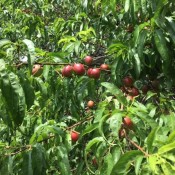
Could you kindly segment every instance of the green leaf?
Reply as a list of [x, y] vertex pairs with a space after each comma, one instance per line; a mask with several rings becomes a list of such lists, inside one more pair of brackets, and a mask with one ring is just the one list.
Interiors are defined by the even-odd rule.
[[58, 163], [57, 161], [61, 174], [67, 175], [71, 175], [72, 174], [70, 168], [68, 156], [68, 153], [65, 147], [63, 146], [59, 146], [57, 147], [57, 151]]
[[32, 160], [33, 174], [36, 175], [34, 174], [41, 175], [45, 175], [46, 173], [46, 156], [45, 154], [46, 152], [44, 148], [41, 144], [36, 144], [32, 149]]
[[175, 166], [172, 165], [168, 162], [162, 162], [161, 166], [164, 174], [167, 175], [171, 175], [175, 174]]
[[141, 70], [141, 62], [138, 54], [135, 53], [134, 55], [135, 61], [134, 59], [135, 64], [134, 68], [135, 68], [136, 77], [139, 78]]
[[106, 157], [105, 155], [104, 162], [104, 163], [102, 168], [100, 172], [101, 172], [101, 175], [111, 175], [111, 172], [114, 164], [112, 155], [109, 153], [108, 153]]
[[113, 135], [118, 138], [118, 134], [122, 124], [122, 121], [123, 115], [120, 111], [116, 111], [116, 112], [112, 114], [112, 115], [109, 119], [108, 121], [109, 123], [110, 128], [112, 132], [112, 136]]
[[175, 149], [175, 142], [171, 142], [173, 143], [167, 144], [163, 146], [158, 149], [158, 153], [161, 154], [165, 153], [174, 149]]
[[85, 162], [87, 167], [92, 174], [94, 174], [94, 173], [91, 169], [88, 164], [87, 157], [87, 155], [93, 145], [99, 143], [99, 142], [103, 142], [104, 141], [103, 137], [97, 137], [88, 142], [87, 146], [86, 144], [85, 153]]
[[57, 135], [58, 136], [62, 136], [64, 132], [58, 127], [54, 125], [56, 125], [56, 123], [52, 120], [48, 120], [46, 123], [42, 124], [37, 127], [36, 128], [34, 133], [30, 139], [30, 144], [31, 144], [42, 141], [44, 139], [48, 138], [50, 133], [53, 133]]
[[147, 145], [149, 153], [152, 153], [153, 149], [153, 144], [155, 140], [156, 135], [159, 129], [159, 126], [158, 128], [154, 128], [150, 133], [148, 136], [147, 141]]
[[107, 91], [114, 95], [115, 95], [119, 102], [126, 106], [127, 106], [127, 101], [120, 89], [117, 88], [119, 87], [117, 87], [113, 84], [107, 82], [103, 82], [103, 83], [100, 84], [108, 89], [107, 90]]
[[23, 157], [22, 168], [22, 173], [28, 175], [33, 175], [32, 160], [32, 156], [31, 158], [32, 152], [33, 151], [30, 151], [23, 153]]
[[92, 124], [86, 127], [85, 129], [81, 135], [82, 136], [83, 136], [90, 133], [96, 129], [98, 128], [99, 123], [95, 123], [93, 124]]
[[21, 124], [25, 115], [25, 107], [26, 109], [25, 101], [25, 97], [23, 89], [20, 84], [18, 77], [12, 72], [7, 72], [4, 68], [3, 70], [3, 66], [1, 66], [1, 70], [0, 74], [1, 84], [0, 89], [1, 87], [2, 94], [5, 101], [8, 113], [10, 116], [10, 117], [17, 126]]
[[169, 54], [170, 52], [167, 46], [167, 41], [166, 43], [165, 37], [163, 33], [160, 29], [156, 29], [155, 31], [154, 38], [157, 49], [160, 54], [162, 58], [163, 64], [162, 64], [164, 72], [166, 73], [164, 74], [168, 74], [169, 70], [169, 65], [170, 67], [171, 62]]
[[168, 138], [167, 143], [170, 143], [174, 141], [175, 139], [175, 131], [171, 132]]
[[130, 0], [125, 0], [125, 12], [128, 12], [130, 5]]
[[140, 174], [140, 171], [144, 157], [145, 156], [138, 156], [138, 157], [135, 161], [135, 174], [138, 175]]
[[87, 146], [86, 144], [85, 152], [87, 155], [87, 153], [91, 148], [94, 144], [104, 141], [103, 137], [97, 137], [88, 142]]
[[32, 66], [35, 61], [36, 58], [35, 53], [35, 48], [34, 44], [31, 40], [25, 39], [23, 41], [24, 45], [25, 43], [28, 49], [28, 61], [30, 72], [32, 70]]
[[143, 155], [143, 153], [139, 151], [133, 150], [134, 151], [129, 151], [122, 155], [116, 164], [114, 165], [111, 175], [115, 175], [126, 174], [128, 167], [131, 163], [132, 161], [137, 159], [137, 156]]
[[27, 78], [25, 74], [21, 73], [19, 73], [19, 77], [21, 85], [24, 91], [26, 104], [27, 105], [27, 109], [31, 109], [30, 108], [34, 103], [35, 97], [34, 88], [31, 84], [30, 80]]
[[157, 155], [152, 155], [148, 157], [148, 160], [149, 166], [153, 173], [158, 174], [160, 171], [159, 167], [158, 169], [158, 164], [161, 164], [162, 163], [160, 159]]
[[146, 40], [147, 35], [147, 31], [146, 30], [142, 30], [144, 31], [141, 31], [139, 37], [137, 47], [138, 56], [140, 59], [143, 64], [144, 57], [144, 54], [143, 53]]
[[0, 48], [1, 48], [8, 44], [13, 43], [9, 40], [7, 39], [4, 39], [0, 40]]

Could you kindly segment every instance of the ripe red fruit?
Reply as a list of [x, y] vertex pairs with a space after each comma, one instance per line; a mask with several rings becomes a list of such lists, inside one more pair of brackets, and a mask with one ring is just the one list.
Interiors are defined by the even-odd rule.
[[108, 70], [109, 69], [109, 65], [107, 64], [101, 64], [100, 69], [103, 70]]
[[65, 66], [62, 70], [62, 75], [66, 77], [71, 77], [73, 72], [73, 67], [69, 65]]
[[98, 68], [93, 68], [90, 72], [90, 74], [92, 78], [97, 79], [100, 77], [100, 69]]
[[123, 82], [123, 84], [127, 87], [131, 87], [133, 84], [133, 79], [130, 77], [126, 77], [122, 80]]
[[85, 73], [85, 69], [83, 64], [77, 63], [75, 64], [74, 64], [73, 68], [74, 72], [78, 75], [84, 75]]
[[143, 94], [148, 94], [146, 93], [150, 90], [149, 89], [148, 85], [143, 85], [141, 89]]
[[92, 75], [91, 74], [92, 68], [89, 68], [87, 71], [87, 73], [88, 77], [92, 78]]
[[139, 90], [135, 87], [134, 86], [131, 90], [130, 95], [134, 96], [138, 96], [139, 94]]
[[87, 105], [89, 108], [93, 108], [95, 103], [93, 103], [95, 102], [91, 100], [89, 101], [88, 101]]
[[91, 65], [93, 61], [93, 58], [91, 56], [87, 56], [84, 58], [84, 62], [88, 65]]
[[71, 140], [75, 142], [79, 139], [79, 133], [75, 131], [71, 131]]
[[123, 121], [124, 127], [128, 128], [132, 128], [133, 124], [132, 120], [127, 116], [125, 117], [124, 117]]

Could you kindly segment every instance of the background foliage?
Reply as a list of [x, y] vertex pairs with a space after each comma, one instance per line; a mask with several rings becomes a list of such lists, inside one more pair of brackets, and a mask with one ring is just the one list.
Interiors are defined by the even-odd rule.
[[[174, 140], [175, 136], [174, 114], [175, 104], [174, 100], [175, 70], [175, 4], [173, 0], [64, 0], [25, 0], [1, 0], [0, 5], [0, 108], [0, 174], [5, 175], [19, 174], [34, 175], [46, 174], [81, 175], [99, 174], [110, 175], [134, 174], [138, 175], [155, 174], [175, 175], [175, 144]], [[92, 67], [98, 67], [103, 63], [109, 64], [111, 71], [101, 71], [100, 80], [92, 79], [85, 75], [81, 76], [74, 75], [70, 78], [62, 77], [61, 70], [65, 64], [84, 63], [83, 59], [87, 55], [91, 55], [94, 59]], [[120, 89], [123, 77], [130, 75], [135, 80], [134, 86], [140, 89], [140, 95], [129, 101]], [[121, 129], [124, 116], [129, 116], [133, 123], [133, 128], [125, 128], [123, 137], [119, 134]], [[43, 68], [43, 73], [39, 76], [32, 76], [32, 66], [39, 62]], [[71, 142], [70, 130], [76, 130], [81, 134], [78, 142]], [[142, 93], [140, 88], [144, 85], [148, 85], [151, 90], [146, 94]], [[90, 99], [96, 103], [93, 109], [87, 108], [87, 103]]]

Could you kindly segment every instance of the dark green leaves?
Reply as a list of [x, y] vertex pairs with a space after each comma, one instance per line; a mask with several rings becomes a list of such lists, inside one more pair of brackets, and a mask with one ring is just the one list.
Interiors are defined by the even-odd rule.
[[34, 175], [36, 174], [41, 175], [45, 175], [46, 169], [46, 156], [44, 147], [40, 144], [37, 144], [30, 149], [33, 149], [27, 152], [23, 153], [23, 159], [22, 168], [22, 172], [26, 174], [27, 175]]
[[6, 104], [8, 114], [15, 125], [19, 126], [22, 122], [25, 115], [25, 107], [26, 109], [25, 101], [25, 97], [23, 89], [21, 85], [20, 84], [18, 77], [12, 72], [7, 72], [5, 68], [5, 64], [2, 59], [0, 62], [0, 81], [1, 79], [0, 87], [2, 92], [3, 98]]
[[131, 163], [132, 161], [137, 159], [137, 156], [139, 156], [143, 154], [142, 152], [133, 150], [134, 151], [129, 151], [127, 152], [123, 155], [121, 157], [118, 162], [114, 165], [111, 175], [119, 175], [126, 174], [128, 169], [129, 169], [129, 163], [131, 167]]
[[109, 92], [115, 96], [119, 102], [126, 106], [127, 104], [126, 98], [125, 98], [120, 89], [117, 88], [119, 87], [117, 87], [113, 84], [107, 82], [104, 82], [100, 84], [105, 87], [107, 90], [107, 92]]
[[171, 63], [171, 61], [169, 53], [170, 53], [167, 45], [167, 42], [163, 33], [162, 30], [158, 29], [155, 30], [154, 38], [157, 49], [160, 54], [161, 55], [163, 64], [162, 64], [164, 72], [167, 74], [169, 70], [169, 67]]

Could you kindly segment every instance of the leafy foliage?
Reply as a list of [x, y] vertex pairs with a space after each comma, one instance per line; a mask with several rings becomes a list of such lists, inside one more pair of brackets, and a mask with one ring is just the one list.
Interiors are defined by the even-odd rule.
[[[174, 76], [175, 70], [175, 10], [175, 4], [173, 0], [132, 0], [102, 0], [80, 0], [76, 1], [64, 0], [33, 0], [23, 1], [1, 0], [0, 5], [0, 112], [0, 174], [17, 174], [38, 175], [42, 174], [83, 175], [97, 174], [111, 175], [134, 174], [138, 175], [147, 174], [161, 174], [170, 175], [175, 174], [175, 144], [174, 140], [175, 136], [175, 104], [174, 100], [175, 80]], [[84, 57], [88, 55], [93, 56], [93, 63], [89, 66], [85, 65], [86, 73], [81, 76], [74, 73], [69, 77], [64, 77], [62, 70], [65, 65], [73, 66], [74, 62], [84, 64]], [[93, 78], [88, 75], [88, 69], [96, 67], [100, 72], [100, 78]], [[134, 80], [134, 84], [128, 87], [123, 85], [123, 78], [129, 76]], [[76, 143], [71, 140], [71, 130], [75, 130], [81, 135]], [[107, 63], [111, 69], [100, 70], [100, 64]], [[88, 108], [87, 103], [91, 99], [95, 104], [94, 108]], [[132, 123], [128, 126], [124, 119], [127, 115]], [[39, 70], [33, 68], [39, 64]]]

